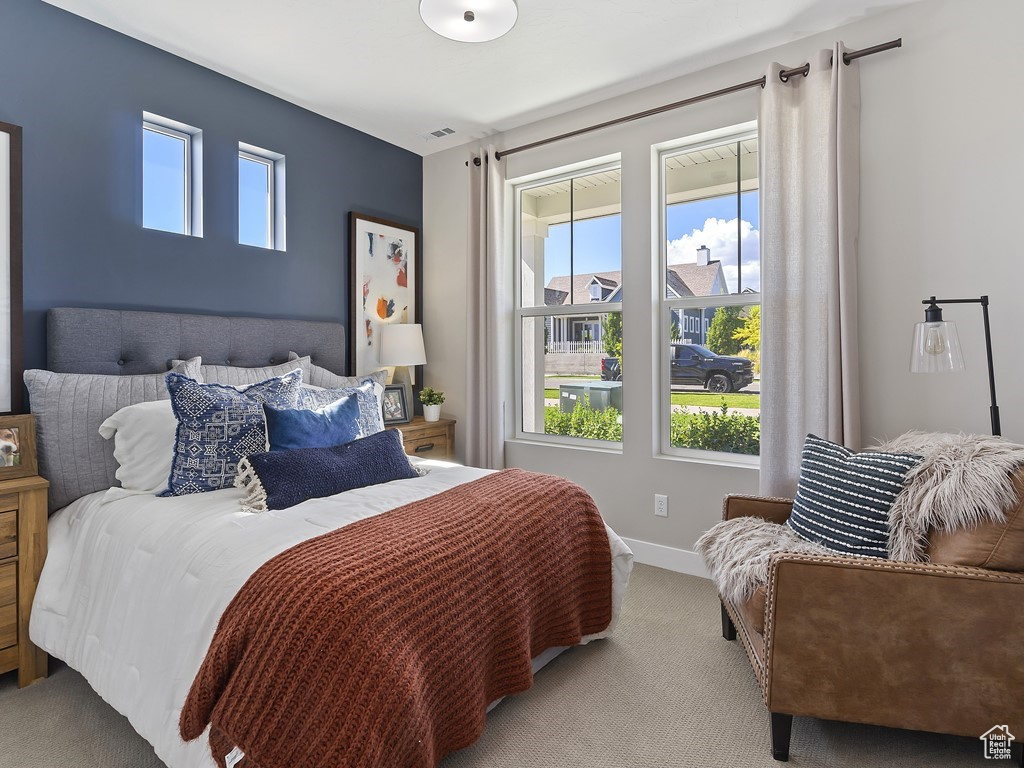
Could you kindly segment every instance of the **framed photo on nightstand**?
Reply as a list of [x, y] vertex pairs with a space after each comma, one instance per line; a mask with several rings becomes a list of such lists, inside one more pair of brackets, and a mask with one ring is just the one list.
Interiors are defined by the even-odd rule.
[[386, 425], [408, 423], [412, 417], [406, 398], [405, 386], [399, 385], [386, 385], [382, 398], [382, 404], [383, 420]]
[[0, 416], [0, 481], [9, 479], [33, 476], [37, 474], [35, 427], [34, 416], [30, 415]]

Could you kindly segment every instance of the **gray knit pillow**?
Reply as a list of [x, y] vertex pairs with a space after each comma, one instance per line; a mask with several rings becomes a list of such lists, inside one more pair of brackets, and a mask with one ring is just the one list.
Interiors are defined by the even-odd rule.
[[381, 386], [385, 385], [387, 377], [387, 370], [382, 370], [359, 376], [342, 376], [322, 367], [312, 363], [309, 356], [301, 357], [293, 351], [289, 353], [289, 361], [293, 362], [310, 361], [308, 371], [304, 370], [304, 384], [329, 389], [356, 387], [369, 378]]
[[[100, 425], [121, 408], [138, 403], [169, 399], [164, 373], [124, 376], [89, 374], [59, 373], [43, 370], [26, 370], [24, 379], [29, 392], [31, 411], [36, 418], [37, 445], [39, 472], [50, 481], [49, 508], [52, 512], [87, 494], [118, 485], [115, 475], [118, 466], [113, 454], [114, 444], [98, 434]], [[183, 361], [171, 369], [191, 377], [198, 375], [200, 358]]]
[[[225, 365], [201, 364], [198, 377], [192, 377], [201, 383], [212, 383], [233, 386], [248, 386], [285, 375], [299, 367], [302, 371], [302, 381], [309, 384], [310, 374], [310, 358], [306, 356], [275, 365], [256, 367], [244, 367]], [[182, 361], [171, 361], [175, 364]]]

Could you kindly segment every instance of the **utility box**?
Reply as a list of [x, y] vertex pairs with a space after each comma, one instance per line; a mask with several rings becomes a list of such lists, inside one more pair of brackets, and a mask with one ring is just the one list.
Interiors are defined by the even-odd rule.
[[611, 407], [622, 413], [622, 382], [604, 381], [595, 381], [577, 384], [564, 384], [559, 387], [559, 407], [561, 412], [569, 413], [575, 410], [577, 403], [589, 396], [589, 407], [593, 410], [605, 410]]

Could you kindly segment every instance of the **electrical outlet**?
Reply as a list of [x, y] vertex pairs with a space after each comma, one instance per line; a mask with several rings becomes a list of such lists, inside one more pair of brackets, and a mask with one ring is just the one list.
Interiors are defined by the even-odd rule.
[[661, 517], [668, 517], [668, 496], [661, 494], [654, 494], [654, 515]]

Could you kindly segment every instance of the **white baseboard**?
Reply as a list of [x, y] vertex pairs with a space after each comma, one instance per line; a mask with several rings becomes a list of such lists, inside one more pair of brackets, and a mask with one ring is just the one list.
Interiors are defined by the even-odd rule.
[[700, 556], [695, 552], [639, 540], [624, 538], [622, 539], [633, 552], [635, 562], [707, 579], [710, 577]]

